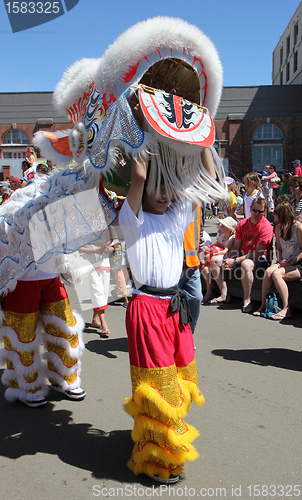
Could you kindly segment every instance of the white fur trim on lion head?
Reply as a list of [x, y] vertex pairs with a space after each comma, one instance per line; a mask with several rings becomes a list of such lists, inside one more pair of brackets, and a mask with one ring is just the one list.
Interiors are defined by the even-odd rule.
[[57, 111], [63, 113], [79, 99], [86, 92], [87, 92], [92, 82], [94, 81], [100, 60], [100, 58], [84, 58], [76, 62], [65, 71], [60, 81], [57, 85], [53, 95], [53, 105]]
[[95, 83], [100, 94], [113, 93], [116, 98], [131, 85], [139, 82], [146, 71], [155, 63], [162, 59], [172, 58], [184, 60], [196, 70], [201, 84], [201, 105], [208, 108], [213, 118], [217, 110], [221, 95], [222, 87], [222, 66], [216, 48], [210, 39], [198, 28], [179, 18], [157, 17], [136, 24], [124, 32], [107, 50], [99, 63]]

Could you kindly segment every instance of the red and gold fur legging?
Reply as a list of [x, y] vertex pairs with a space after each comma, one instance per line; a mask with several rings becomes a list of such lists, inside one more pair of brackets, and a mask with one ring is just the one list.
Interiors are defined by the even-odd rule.
[[124, 408], [134, 419], [134, 428], [131, 434], [135, 444], [128, 466], [136, 474], [145, 473], [151, 476], [156, 474], [167, 480], [171, 474], [176, 475], [181, 472], [186, 461], [195, 460], [199, 455], [191, 443], [199, 435], [198, 431], [183, 420], [190, 407], [192, 400], [199, 405], [203, 403], [204, 399], [198, 387], [193, 338], [190, 325], [179, 325], [179, 313], [173, 314], [169, 308], [170, 300], [143, 295], [133, 295], [128, 306], [126, 316], [132, 386], [132, 396], [126, 400]]
[[[0, 362], [6, 362], [7, 367], [2, 376], [2, 383], [8, 387], [5, 392], [6, 399], [10, 401], [21, 400], [21, 401], [30, 400], [31, 396], [39, 392], [43, 396], [47, 393], [46, 378], [52, 383], [60, 386], [65, 389], [79, 386], [81, 366], [80, 359], [84, 350], [82, 335], [84, 324], [83, 318], [71, 310], [69, 300], [64, 286], [59, 278], [31, 281], [18, 281], [15, 290], [4, 297], [1, 304], [2, 308], [0, 323], [0, 340], [4, 340], [4, 348], [0, 352]], [[41, 356], [40, 352], [40, 345], [43, 344], [46, 352]]]

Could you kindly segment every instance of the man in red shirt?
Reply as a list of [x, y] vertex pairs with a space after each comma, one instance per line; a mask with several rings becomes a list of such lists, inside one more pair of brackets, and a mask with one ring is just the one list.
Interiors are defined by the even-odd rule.
[[258, 197], [253, 200], [251, 207], [251, 216], [240, 221], [237, 225], [234, 244], [228, 258], [224, 262], [224, 269], [233, 269], [240, 264], [241, 268], [241, 281], [244, 294], [242, 312], [247, 313], [252, 312], [251, 295], [251, 291], [254, 279], [254, 270], [261, 268], [265, 269], [269, 266], [271, 243], [272, 245], [273, 231], [272, 226], [264, 216], [266, 205], [265, 199]]
[[293, 175], [298, 176], [302, 176], [302, 171], [301, 164], [300, 160], [297, 159], [292, 162], [293, 164], [294, 170]]

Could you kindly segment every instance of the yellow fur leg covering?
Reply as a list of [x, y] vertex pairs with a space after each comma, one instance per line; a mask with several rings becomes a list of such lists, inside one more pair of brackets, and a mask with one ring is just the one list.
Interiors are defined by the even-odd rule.
[[[150, 476], [155, 475], [167, 480], [171, 474], [176, 475], [181, 472], [186, 461], [191, 461], [198, 458], [199, 454], [191, 443], [200, 434], [195, 428], [185, 423], [183, 419], [190, 408], [192, 400], [199, 405], [204, 404], [204, 399], [198, 388], [195, 381], [183, 379], [184, 374], [181, 370], [177, 372], [176, 382], [172, 380], [172, 387], [178, 387], [176, 394], [171, 391], [167, 392], [162, 386], [167, 379], [163, 368], [158, 369], [158, 383], [154, 383], [155, 379], [154, 369], [150, 370], [152, 381], [152, 387], [148, 381], [148, 369], [144, 368], [131, 367], [133, 387], [133, 397], [125, 400], [124, 407], [125, 411], [134, 418], [135, 425], [131, 435], [135, 445], [128, 466], [136, 476], [142, 472]], [[138, 371], [141, 375], [142, 383], [138, 383]], [[171, 373], [171, 367], [166, 367], [167, 373]]]

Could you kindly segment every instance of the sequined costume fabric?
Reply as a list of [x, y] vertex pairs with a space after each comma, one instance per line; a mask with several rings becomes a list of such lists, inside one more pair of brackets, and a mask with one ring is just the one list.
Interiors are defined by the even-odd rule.
[[170, 300], [142, 295], [133, 295], [127, 308], [126, 323], [128, 339], [132, 388], [132, 396], [126, 400], [124, 408], [134, 419], [135, 424], [132, 434], [135, 445], [128, 466], [136, 474], [145, 473], [151, 476], [156, 474], [167, 480], [171, 474], [176, 475], [183, 470], [184, 462], [197, 459], [199, 455], [191, 443], [199, 435], [198, 431], [183, 420], [193, 400], [200, 405], [205, 401], [199, 390], [192, 333], [189, 325], [179, 325], [179, 313], [173, 314], [169, 308]]
[[[14, 291], [7, 294], [2, 301], [2, 306], [4, 317], [0, 330], [0, 338], [4, 343], [4, 348], [0, 352], [0, 361], [5, 362], [7, 367], [3, 374], [2, 379], [3, 384], [7, 386], [5, 396], [7, 400], [14, 401], [18, 399], [22, 401], [29, 400], [33, 394], [39, 393], [44, 396], [47, 392], [46, 377], [52, 383], [65, 389], [80, 386], [81, 357], [84, 349], [82, 334], [84, 323], [81, 317], [72, 312], [65, 288], [59, 278], [32, 281], [19, 281]], [[44, 346], [45, 350], [44, 356], [40, 354], [41, 342]]]
[[[95, 167], [102, 168], [107, 164], [109, 150], [111, 143], [116, 144], [120, 142], [124, 143], [124, 147], [129, 146], [134, 150], [139, 148], [143, 144], [144, 134], [140, 127], [138, 125], [132, 113], [128, 101], [123, 93], [109, 109], [100, 131], [95, 139], [91, 152], [90, 159], [92, 163]], [[114, 168], [118, 168], [116, 164]]]

